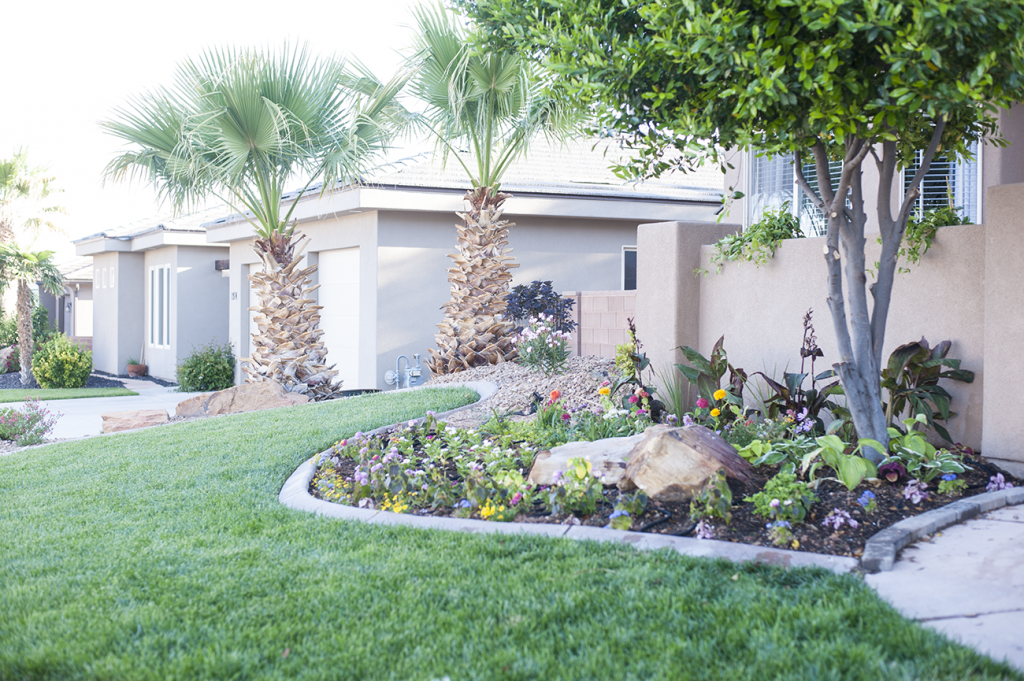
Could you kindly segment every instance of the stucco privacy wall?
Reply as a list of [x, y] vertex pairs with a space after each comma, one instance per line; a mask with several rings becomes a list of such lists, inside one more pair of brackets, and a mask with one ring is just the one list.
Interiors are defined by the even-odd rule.
[[93, 256], [94, 272], [104, 268], [114, 270], [114, 286], [93, 287], [93, 361], [95, 369], [115, 374], [122, 374], [129, 358], [138, 359], [143, 349], [144, 307], [143, 271], [144, 259], [143, 253], [119, 252], [98, 253]]
[[[974, 384], [946, 382], [957, 415], [948, 426], [953, 439], [981, 449], [986, 456], [1024, 470], [1023, 427], [1017, 411], [1017, 392], [1024, 376], [1019, 350], [1024, 344], [1024, 269], [1019, 265], [1024, 242], [1024, 183], [991, 188], [988, 194], [989, 224], [941, 228], [930, 251], [910, 274], [897, 275], [888, 322], [883, 357], [899, 344], [925, 337], [932, 343], [948, 339], [954, 341], [949, 356], [963, 359], [962, 367], [976, 372]], [[708, 242], [695, 236], [702, 226], [677, 222], [640, 226], [638, 241], [638, 331], [661, 368], [669, 364], [670, 348], [682, 344], [692, 345], [706, 355], [722, 334], [732, 363], [749, 371], [763, 370], [770, 375], [798, 369], [803, 313], [813, 307], [818, 342], [826, 356], [814, 368], [825, 368], [837, 359], [835, 336], [826, 302], [823, 239], [786, 240], [772, 261], [759, 269], [750, 264], [728, 264], [720, 274], [697, 278], [692, 275], [696, 257], [694, 249], [670, 258], [680, 242]], [[869, 239], [869, 262], [874, 261], [879, 246]], [[711, 247], [702, 246], [700, 252], [705, 264]], [[662, 289], [673, 286], [675, 295]]]

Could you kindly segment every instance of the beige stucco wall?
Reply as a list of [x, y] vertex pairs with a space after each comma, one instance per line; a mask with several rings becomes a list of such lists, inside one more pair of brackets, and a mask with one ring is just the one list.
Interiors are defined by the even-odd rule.
[[[748, 372], [761, 371], [780, 380], [784, 371], [799, 371], [803, 316], [809, 308], [814, 310], [814, 324], [819, 345], [826, 356], [815, 363], [815, 372], [823, 371], [839, 359], [834, 328], [826, 301], [826, 267], [822, 252], [824, 238], [786, 240], [769, 263], [760, 268], [748, 263], [726, 265], [720, 274], [712, 274], [700, 279], [699, 332], [697, 349], [707, 356], [718, 338], [724, 335], [730, 362]], [[911, 273], [896, 275], [883, 352], [883, 362], [896, 346], [925, 337], [932, 345], [946, 339], [953, 341], [949, 356], [963, 360], [962, 367], [977, 372], [974, 384], [947, 382], [957, 416], [948, 424], [952, 438], [978, 448], [981, 442], [981, 407], [984, 376], [984, 306], [977, 303], [984, 298], [985, 227], [976, 225], [940, 228], [931, 249]], [[868, 262], [876, 260], [880, 248], [874, 240], [868, 240]], [[702, 248], [705, 263], [712, 247]]]

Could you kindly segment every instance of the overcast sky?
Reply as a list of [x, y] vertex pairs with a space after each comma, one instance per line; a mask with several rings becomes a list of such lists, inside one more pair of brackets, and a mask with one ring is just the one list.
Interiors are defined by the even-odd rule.
[[383, 79], [395, 72], [411, 39], [411, 10], [418, 0], [308, 0], [298, 3], [263, 0], [171, 0], [165, 3], [94, 0], [58, 0], [54, 2], [7, 2], [0, 13], [4, 28], [5, 67], [0, 88], [0, 159], [21, 147], [28, 147], [30, 163], [47, 166], [65, 190], [60, 199], [68, 214], [60, 219], [67, 236], [38, 240], [36, 247], [59, 248], [63, 254], [73, 254], [69, 240], [165, 212], [152, 190], [142, 184], [103, 184], [102, 169], [121, 147], [118, 140], [102, 132], [98, 124], [131, 95], [172, 81], [176, 64], [210, 46], [227, 44], [236, 45], [276, 46], [286, 42], [308, 42], [317, 54], [354, 55]]

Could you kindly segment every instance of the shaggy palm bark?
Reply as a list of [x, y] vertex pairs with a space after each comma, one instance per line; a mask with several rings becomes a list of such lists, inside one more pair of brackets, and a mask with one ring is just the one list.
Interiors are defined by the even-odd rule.
[[310, 277], [317, 269], [316, 265], [298, 270], [304, 237], [292, 238], [275, 232], [270, 239], [255, 238], [254, 249], [263, 262], [263, 271], [249, 276], [258, 304], [247, 309], [253, 311], [258, 333], [252, 334], [254, 349], [251, 357], [241, 359], [241, 367], [248, 383], [276, 381], [290, 392], [305, 394], [312, 400], [325, 400], [340, 396], [341, 381], [336, 378], [338, 372], [326, 364], [327, 350], [322, 340], [323, 330], [318, 328], [322, 306], [316, 305], [312, 294], [319, 286], [310, 287]]
[[20, 279], [18, 283], [17, 308], [17, 325], [19, 349], [20, 377], [22, 386], [30, 386], [34, 380], [31, 371], [33, 348], [33, 323], [32, 319], [33, 305], [32, 289], [27, 281]]
[[436, 335], [437, 349], [430, 349], [431, 359], [428, 365], [434, 374], [448, 374], [488, 364], [496, 364], [514, 359], [518, 356], [512, 333], [513, 324], [505, 319], [506, 299], [512, 277], [508, 270], [517, 267], [508, 244], [509, 229], [515, 224], [501, 218], [503, 204], [510, 195], [495, 192], [489, 187], [480, 187], [467, 192], [465, 199], [469, 206], [468, 212], [458, 214], [464, 223], [458, 229], [457, 253], [448, 255], [456, 265], [448, 269], [452, 299], [441, 308], [446, 314]]

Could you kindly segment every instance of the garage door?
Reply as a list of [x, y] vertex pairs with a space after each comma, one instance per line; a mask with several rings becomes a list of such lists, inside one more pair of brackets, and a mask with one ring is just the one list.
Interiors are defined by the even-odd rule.
[[359, 326], [359, 247], [319, 252], [319, 304], [323, 306], [321, 313], [321, 327], [324, 331], [323, 339], [328, 350], [327, 364], [335, 364], [346, 389], [365, 387], [358, 385], [359, 356], [358, 352]]

